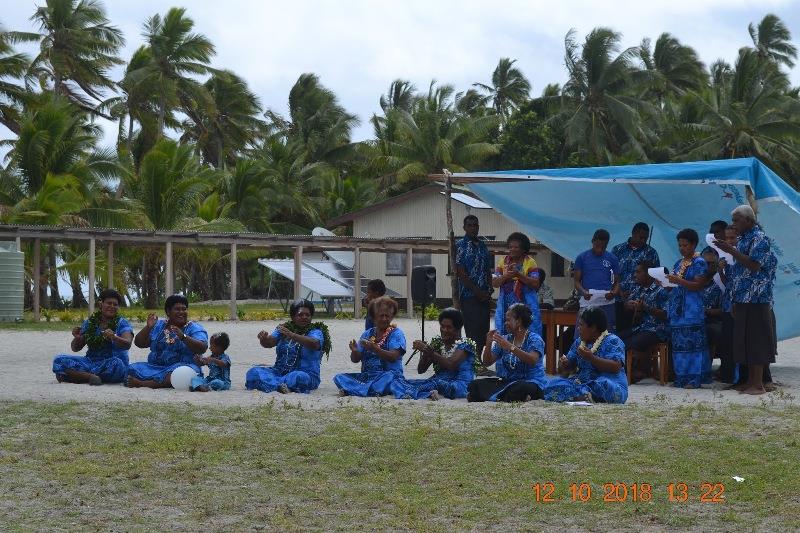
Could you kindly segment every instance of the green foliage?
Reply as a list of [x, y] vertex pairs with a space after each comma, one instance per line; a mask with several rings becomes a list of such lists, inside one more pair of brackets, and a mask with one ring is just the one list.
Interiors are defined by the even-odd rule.
[[540, 118], [538, 114], [529, 107], [524, 107], [512, 115], [501, 135], [500, 142], [502, 146], [497, 165], [499, 169], [528, 169], [545, 168], [556, 166], [559, 160], [559, 143], [554, 132], [548, 123]]

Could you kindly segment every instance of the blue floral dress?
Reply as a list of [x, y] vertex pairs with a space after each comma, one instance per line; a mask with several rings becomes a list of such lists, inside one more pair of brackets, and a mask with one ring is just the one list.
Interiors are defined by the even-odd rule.
[[[675, 378], [674, 387], [691, 386], [700, 387], [701, 383], [711, 383], [711, 362], [708, 352], [705, 324], [705, 308], [702, 291], [690, 291], [683, 287], [671, 287], [667, 309], [670, 327], [671, 349]], [[690, 282], [707, 273], [707, 263], [700, 257], [695, 257], [684, 273], [683, 278]], [[673, 269], [674, 274], [678, 274], [682, 260], [678, 260]]]
[[219, 391], [229, 390], [231, 386], [230, 372], [231, 360], [227, 354], [224, 353], [219, 356], [219, 360], [223, 361], [225, 365], [221, 367], [215, 364], [209, 364], [209, 374], [205, 378], [201, 375], [194, 377], [191, 382], [191, 390], [193, 391], [202, 386], [207, 386], [210, 390]]
[[[197, 374], [202, 375], [200, 368], [194, 362], [194, 354], [185, 343], [167, 329], [167, 321], [160, 318], [150, 332], [150, 351], [147, 362], [132, 363], [129, 367], [128, 375], [143, 381], [151, 380], [160, 383], [164, 381], [175, 369], [181, 366], [190, 366]], [[188, 322], [183, 330], [184, 334], [204, 343], [208, 343], [208, 335], [205, 329], [197, 322]]]
[[[497, 342], [493, 343], [491, 350], [496, 359], [495, 366], [497, 377], [505, 381], [505, 386], [489, 397], [489, 401], [498, 401], [510, 386], [519, 381], [523, 381], [535, 384], [541, 388], [545, 386], [547, 380], [544, 369], [543, 362], [545, 350], [544, 342], [541, 336], [530, 328], [525, 339], [519, 348], [526, 352], [539, 352], [539, 358], [535, 364], [531, 365], [523, 361], [512, 353], [501, 348]], [[513, 333], [509, 333], [503, 336], [513, 344]]]
[[[385, 350], [399, 350], [401, 356], [395, 362], [388, 362], [381, 359], [376, 353], [364, 350], [359, 342], [356, 349], [362, 353], [361, 373], [347, 373], [337, 374], [333, 380], [337, 387], [349, 395], [362, 397], [387, 395], [392, 393], [390, 386], [395, 379], [403, 379], [403, 368], [402, 357], [406, 351], [406, 339], [402, 330], [395, 327], [382, 344], [381, 348]], [[377, 328], [371, 328], [362, 334], [361, 339], [368, 339], [375, 336]]]
[[[58, 376], [65, 377], [67, 369], [81, 372], [86, 372], [97, 375], [105, 383], [120, 383], [124, 381], [128, 370], [129, 354], [128, 350], [117, 347], [112, 341], [106, 341], [99, 349], [88, 348], [85, 356], [61, 354], [55, 357], [52, 366], [52, 371]], [[133, 333], [132, 325], [124, 318], [120, 316], [115, 333], [118, 337], [125, 333]], [[86, 333], [89, 323], [88, 319], [83, 322], [80, 333]], [[100, 335], [102, 331], [98, 325], [96, 334]]]
[[[502, 285], [499, 290], [494, 321], [496, 330], [502, 335], [506, 335], [505, 324], [505, 314], [513, 304], [522, 303], [528, 306], [532, 312], [532, 323], [529, 329], [541, 336], [542, 332], [542, 325], [539, 304], [539, 295], [537, 290], [528, 287], [520, 282], [510, 281]], [[539, 273], [536, 269], [536, 261], [526, 255], [525, 261], [517, 265], [517, 270], [534, 279], [539, 279]], [[506, 262], [505, 261], [495, 270], [494, 277], [501, 277]]]
[[[422, 399], [430, 397], [431, 392], [435, 390], [444, 397], [449, 399], [466, 398], [468, 385], [474, 378], [474, 372], [473, 367], [475, 355], [472, 343], [458, 338], [449, 352], [451, 354], [458, 350], [463, 350], [467, 355], [455, 370], [447, 370], [437, 367], [433, 376], [426, 379], [413, 379], [397, 378], [391, 382], [390, 388], [396, 399]], [[441, 355], [448, 357], [443, 348]]]
[[277, 340], [275, 365], [271, 367], [256, 366], [247, 371], [246, 378], [246, 388], [259, 390], [266, 393], [275, 391], [284, 383], [291, 392], [309, 393], [320, 386], [320, 373], [322, 354], [322, 347], [324, 340], [323, 332], [319, 329], [311, 329], [305, 336], [315, 339], [319, 342], [319, 349], [315, 350], [310, 349], [286, 337], [276, 329], [270, 335]]
[[567, 354], [567, 358], [573, 365], [577, 365], [577, 373], [567, 378], [554, 378], [549, 380], [545, 387], [543, 392], [545, 400], [559, 402], [572, 400], [590, 393], [595, 402], [621, 404], [626, 402], [628, 394], [627, 377], [625, 371], [625, 347], [623, 341], [614, 334], [609, 334], [602, 342], [596, 353], [597, 357], [619, 362], [621, 366], [619, 371], [614, 373], [601, 371], [595, 367], [590, 362], [579, 356], [577, 351], [581, 341], [577, 337]]

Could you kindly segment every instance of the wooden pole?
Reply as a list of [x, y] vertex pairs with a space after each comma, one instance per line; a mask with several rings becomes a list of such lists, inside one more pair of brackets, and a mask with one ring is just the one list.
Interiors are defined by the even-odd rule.
[[406, 274], [407, 272], [406, 281], [407, 305], [407, 315], [410, 319], [414, 317], [413, 310], [412, 285], [413, 257], [413, 249], [408, 248], [406, 254]]
[[361, 292], [360, 255], [360, 248], [355, 246], [354, 253], [354, 282], [353, 286], [354, 308], [354, 319], [360, 319], [362, 311]]
[[237, 291], [237, 243], [231, 243], [230, 278], [230, 320], [238, 320], [236, 299]]
[[106, 287], [110, 289], [114, 289], [114, 241], [108, 243], [107, 250], [107, 280]]
[[22, 251], [21, 244], [21, 239], [20, 237], [16, 237], [15, 241], [16, 243], [16, 248], [18, 252]]
[[40, 286], [41, 280], [40, 278], [41, 242], [38, 237], [34, 242], [33, 271], [32, 277], [33, 279], [33, 313], [34, 321], [37, 322], [40, 320]]
[[88, 284], [88, 296], [89, 314], [91, 315], [95, 310], [95, 268], [96, 242], [94, 238], [89, 240], [89, 261]]
[[453, 305], [456, 309], [460, 309], [460, 303], [457, 277], [455, 274], [455, 243], [452, 212], [452, 174], [448, 169], [443, 169], [446, 179], [446, 219], [449, 245], [448, 248], [448, 275], [450, 278], [451, 290], [451, 294]]
[[166, 241], [166, 269], [165, 292], [166, 297], [168, 297], [174, 293], [173, 265], [172, 250], [172, 241]]
[[301, 274], [302, 270], [301, 268], [302, 264], [303, 248], [302, 246], [296, 246], [294, 253], [294, 299], [297, 300], [302, 297], [302, 283]]

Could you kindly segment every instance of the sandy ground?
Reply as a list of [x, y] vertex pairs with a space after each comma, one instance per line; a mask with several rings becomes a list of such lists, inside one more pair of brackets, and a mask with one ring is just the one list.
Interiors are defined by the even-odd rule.
[[[258, 405], [266, 402], [286, 400], [307, 408], [323, 408], [340, 405], [351, 405], [388, 400], [384, 399], [338, 398], [332, 379], [336, 373], [358, 371], [359, 366], [349, 361], [348, 340], [359, 337], [363, 328], [363, 320], [329, 320], [328, 324], [332, 335], [333, 349], [329, 360], [323, 360], [321, 387], [310, 395], [296, 394], [285, 395], [245, 390], [244, 385], [245, 372], [254, 365], [273, 364], [275, 350], [267, 350], [259, 346], [256, 336], [260, 330], [272, 331], [278, 322], [208, 322], [203, 324], [209, 333], [225, 331], [231, 336], [231, 346], [228, 352], [232, 359], [232, 390], [223, 392], [195, 393], [171, 390], [128, 389], [121, 385], [105, 385], [97, 387], [57, 383], [51, 369], [52, 358], [59, 353], [69, 353], [70, 334], [67, 328], [62, 332], [2, 331], [0, 349], [0, 400], [27, 400], [53, 402], [82, 401], [117, 402], [145, 401], [158, 402], [185, 402], [201, 405]], [[800, 385], [800, 338], [779, 343], [779, 355], [772, 371], [773, 379], [781, 385], [776, 392], [758, 397], [744, 395], [722, 389], [724, 385], [716, 383], [698, 390], [688, 391], [660, 385], [649, 378], [630, 388], [629, 403], [667, 404], [700, 402], [715, 406], [722, 406], [728, 403], [758, 404], [780, 400], [788, 405], [797, 396]], [[397, 319], [398, 326], [405, 332], [409, 346], [412, 340], [421, 337], [419, 320]], [[130, 353], [131, 362], [146, 361], [147, 351], [133, 347]], [[436, 322], [426, 322], [426, 337], [439, 330]], [[407, 377], [416, 377], [416, 358], [406, 368]], [[466, 405], [466, 400], [441, 400], [438, 405]], [[138, 332], [140, 325], [133, 325]]]

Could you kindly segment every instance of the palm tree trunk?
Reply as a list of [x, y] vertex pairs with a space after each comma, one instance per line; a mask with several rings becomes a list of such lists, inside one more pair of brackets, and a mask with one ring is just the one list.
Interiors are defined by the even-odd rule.
[[157, 282], [158, 272], [158, 262], [157, 251], [149, 248], [144, 255], [144, 291], [145, 289], [144, 302], [145, 308], [150, 309], [156, 309], [158, 306], [158, 286]]
[[457, 276], [455, 274], [455, 244], [453, 224], [451, 196], [452, 194], [452, 187], [451, 172], [444, 170], [446, 177], [446, 218], [449, 244], [448, 246], [449, 272], [451, 288], [451, 293], [453, 305], [456, 309], [460, 309], [460, 301], [459, 297]]
[[70, 273], [69, 275], [71, 288], [72, 292], [72, 308], [81, 308], [88, 307], [88, 303], [86, 299], [83, 294], [80, 281], [80, 276], [76, 273]]

